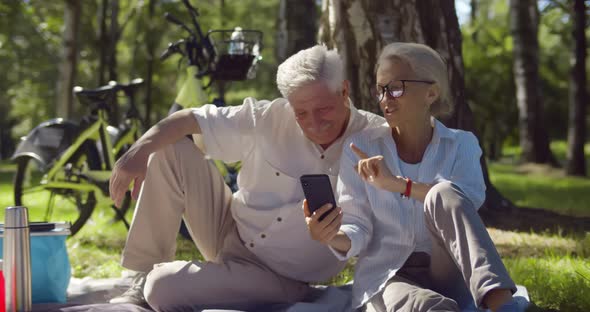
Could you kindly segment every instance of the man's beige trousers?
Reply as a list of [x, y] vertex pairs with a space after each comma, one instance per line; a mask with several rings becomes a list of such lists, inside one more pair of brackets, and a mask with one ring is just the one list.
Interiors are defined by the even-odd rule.
[[[183, 139], [149, 156], [147, 173], [139, 197], [123, 254], [122, 265], [131, 270], [149, 272], [143, 295], [155, 311], [171, 311], [202, 307], [250, 309], [260, 304], [296, 302], [304, 297], [308, 289], [307, 284], [282, 277], [266, 267], [262, 262], [244, 246], [238, 234], [230, 210], [232, 194], [217, 169], [189, 139]], [[178, 230], [183, 217], [197, 247], [206, 261], [174, 261]]]

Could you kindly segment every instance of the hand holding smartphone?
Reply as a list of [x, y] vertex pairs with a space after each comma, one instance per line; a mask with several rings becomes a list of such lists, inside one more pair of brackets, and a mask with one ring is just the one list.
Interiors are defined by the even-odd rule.
[[320, 221], [336, 207], [336, 203], [329, 177], [324, 174], [309, 174], [307, 175], [302, 175], [300, 178], [301, 185], [309, 208], [310, 213], [313, 213], [324, 205], [329, 203], [332, 204], [332, 208], [327, 212], [322, 215], [319, 219]]

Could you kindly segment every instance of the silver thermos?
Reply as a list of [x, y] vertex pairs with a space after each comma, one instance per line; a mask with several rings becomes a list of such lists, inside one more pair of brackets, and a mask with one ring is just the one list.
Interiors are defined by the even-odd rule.
[[5, 208], [5, 218], [3, 244], [3, 270], [5, 281], [5, 292], [6, 312], [12, 312], [31, 311], [32, 306], [31, 287], [31, 269], [30, 246], [30, 234], [27, 208], [22, 206]]

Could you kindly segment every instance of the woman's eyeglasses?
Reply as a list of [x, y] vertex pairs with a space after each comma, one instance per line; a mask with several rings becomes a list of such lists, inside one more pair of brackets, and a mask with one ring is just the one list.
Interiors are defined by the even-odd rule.
[[385, 97], [385, 93], [389, 94], [390, 97], [394, 98], [398, 98], [404, 95], [407, 82], [424, 83], [429, 84], [434, 84], [434, 81], [424, 80], [417, 80], [404, 79], [400, 80], [395, 80], [390, 82], [384, 86], [377, 86], [376, 90], [375, 95], [380, 104]]

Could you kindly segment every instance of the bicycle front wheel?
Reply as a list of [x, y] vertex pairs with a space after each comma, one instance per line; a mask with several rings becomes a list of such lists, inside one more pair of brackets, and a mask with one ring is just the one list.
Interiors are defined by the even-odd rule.
[[[73, 189], [45, 187], [43, 179], [45, 173], [40, 170], [41, 166], [37, 160], [28, 156], [24, 156], [17, 159], [17, 170], [13, 180], [14, 186], [14, 199], [16, 205], [28, 207], [30, 221], [42, 221], [46, 222], [59, 221], [68, 221], [72, 223], [70, 228], [72, 235], [77, 233], [90, 217], [96, 204], [95, 192], [82, 191]], [[91, 142], [86, 142], [79, 151], [75, 153], [67, 163], [73, 172], [87, 168], [97, 170], [100, 166], [100, 160], [96, 150], [91, 149]], [[81, 183], [80, 179], [74, 174], [64, 176], [63, 181]]]

